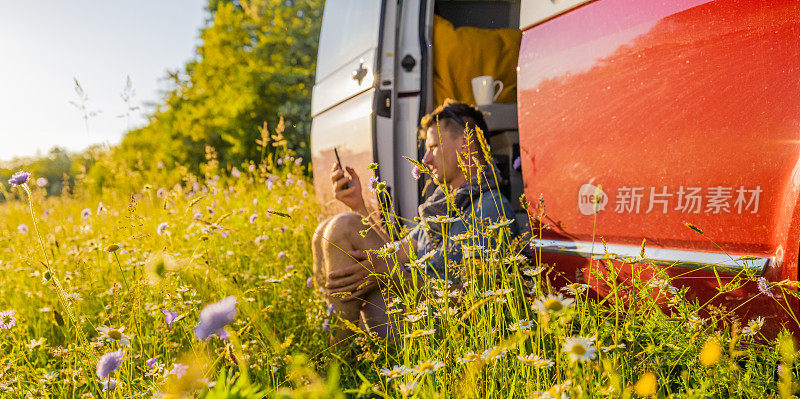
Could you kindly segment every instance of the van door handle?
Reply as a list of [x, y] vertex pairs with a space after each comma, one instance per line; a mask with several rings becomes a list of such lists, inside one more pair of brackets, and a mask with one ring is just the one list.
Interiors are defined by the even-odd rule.
[[365, 67], [365, 61], [364, 59], [360, 59], [360, 61], [358, 69], [354, 70], [352, 74], [352, 78], [353, 80], [357, 80], [359, 85], [361, 84], [363, 80], [366, 76], [368, 71]]

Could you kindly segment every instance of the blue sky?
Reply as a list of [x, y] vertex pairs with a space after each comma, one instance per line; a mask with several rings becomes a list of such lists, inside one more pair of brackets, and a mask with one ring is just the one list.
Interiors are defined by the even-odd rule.
[[[21, 1], [17, 0], [0, 0], [0, 121], [0, 162], [14, 157], [35, 155], [39, 151], [43, 154], [56, 145], [77, 152], [92, 143], [118, 143], [129, 125], [125, 118], [116, 117], [125, 113], [126, 106], [120, 96], [125, 86], [126, 77], [130, 76], [136, 95], [132, 101], [142, 108], [131, 115], [130, 127], [142, 126], [153, 107], [144, 104], [159, 102], [161, 91], [169, 87], [163, 79], [166, 70], [176, 70], [190, 60], [199, 41], [199, 33], [208, 14], [204, 10], [207, 0], [140, 0], [134, 1], [64, 0]], [[102, 111], [95, 117], [90, 118], [88, 132], [79, 110], [68, 102], [77, 100], [73, 78], [77, 78], [89, 98], [89, 108]]]

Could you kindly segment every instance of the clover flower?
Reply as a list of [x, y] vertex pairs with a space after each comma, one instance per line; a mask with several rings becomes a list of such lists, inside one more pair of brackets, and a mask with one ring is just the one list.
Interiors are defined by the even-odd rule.
[[162, 222], [157, 226], [157, 230], [156, 231], [158, 235], [162, 235], [165, 232], [169, 225], [167, 222]]
[[32, 173], [21, 171], [17, 171], [19, 172], [14, 173], [10, 179], [9, 178], [8, 182], [12, 187], [23, 184], [24, 183], [30, 178], [31, 174]]
[[167, 309], [162, 309], [162, 312], [165, 316], [164, 322], [169, 325], [170, 330], [173, 326], [173, 323], [177, 320], [179, 319], [178, 314], [178, 313], [166, 310]]
[[233, 296], [228, 296], [217, 302], [207, 305], [201, 312], [198, 319], [198, 323], [194, 330], [195, 337], [202, 340], [207, 338], [211, 335], [216, 334], [224, 340], [229, 334], [223, 329], [227, 324], [231, 323], [236, 316], [237, 312], [236, 304], [238, 300]]
[[28, 226], [24, 224], [20, 224], [17, 228], [20, 234], [27, 235], [29, 231], [29, 230]]
[[10, 329], [14, 327], [16, 323], [15, 311], [10, 310], [0, 312], [0, 329]]
[[759, 277], [757, 280], [757, 286], [760, 292], [765, 295], [769, 297], [774, 298], [774, 294], [771, 291], [770, 285], [769, 284], [767, 280], [763, 277]]
[[119, 368], [124, 358], [125, 353], [122, 349], [115, 351], [106, 353], [98, 359], [96, 374], [101, 380], [107, 380], [112, 373]]
[[566, 339], [562, 347], [562, 352], [567, 353], [571, 361], [577, 361], [584, 362], [593, 360], [596, 356], [597, 351], [594, 345], [592, 337], [573, 336]]

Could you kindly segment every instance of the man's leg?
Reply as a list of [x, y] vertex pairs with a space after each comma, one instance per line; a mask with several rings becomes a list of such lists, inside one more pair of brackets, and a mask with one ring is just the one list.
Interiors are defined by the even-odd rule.
[[323, 289], [326, 281], [326, 271], [325, 260], [323, 252], [323, 245], [325, 241], [323, 237], [325, 231], [333, 218], [334, 217], [329, 217], [321, 222], [316, 229], [312, 238], [313, 275], [314, 282], [316, 289], [320, 290]]
[[[386, 243], [375, 233], [371, 231], [363, 238], [358, 232], [366, 228], [361, 222], [362, 217], [354, 213], [344, 213], [336, 216], [328, 223], [322, 238], [322, 245], [325, 269], [324, 280], [320, 280], [321, 286], [327, 279], [327, 274], [339, 268], [354, 263], [354, 259], [346, 251], [378, 249]], [[327, 297], [328, 303], [332, 304], [337, 317], [347, 320], [358, 326], [363, 307], [365, 310], [365, 323], [371, 328], [380, 324], [385, 324], [385, 304], [379, 289], [362, 298], [346, 301], [336, 297]], [[337, 344], [346, 341], [352, 334], [344, 325], [338, 325], [334, 332], [333, 343]]]

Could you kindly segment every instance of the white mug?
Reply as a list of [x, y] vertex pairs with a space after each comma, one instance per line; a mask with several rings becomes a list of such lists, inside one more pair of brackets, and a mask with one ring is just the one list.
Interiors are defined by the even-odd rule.
[[[498, 98], [504, 87], [503, 83], [499, 80], [494, 80], [492, 76], [479, 76], [472, 79], [472, 84], [473, 94], [477, 105], [486, 105], [491, 104]], [[497, 88], [498, 84], [500, 88]]]

